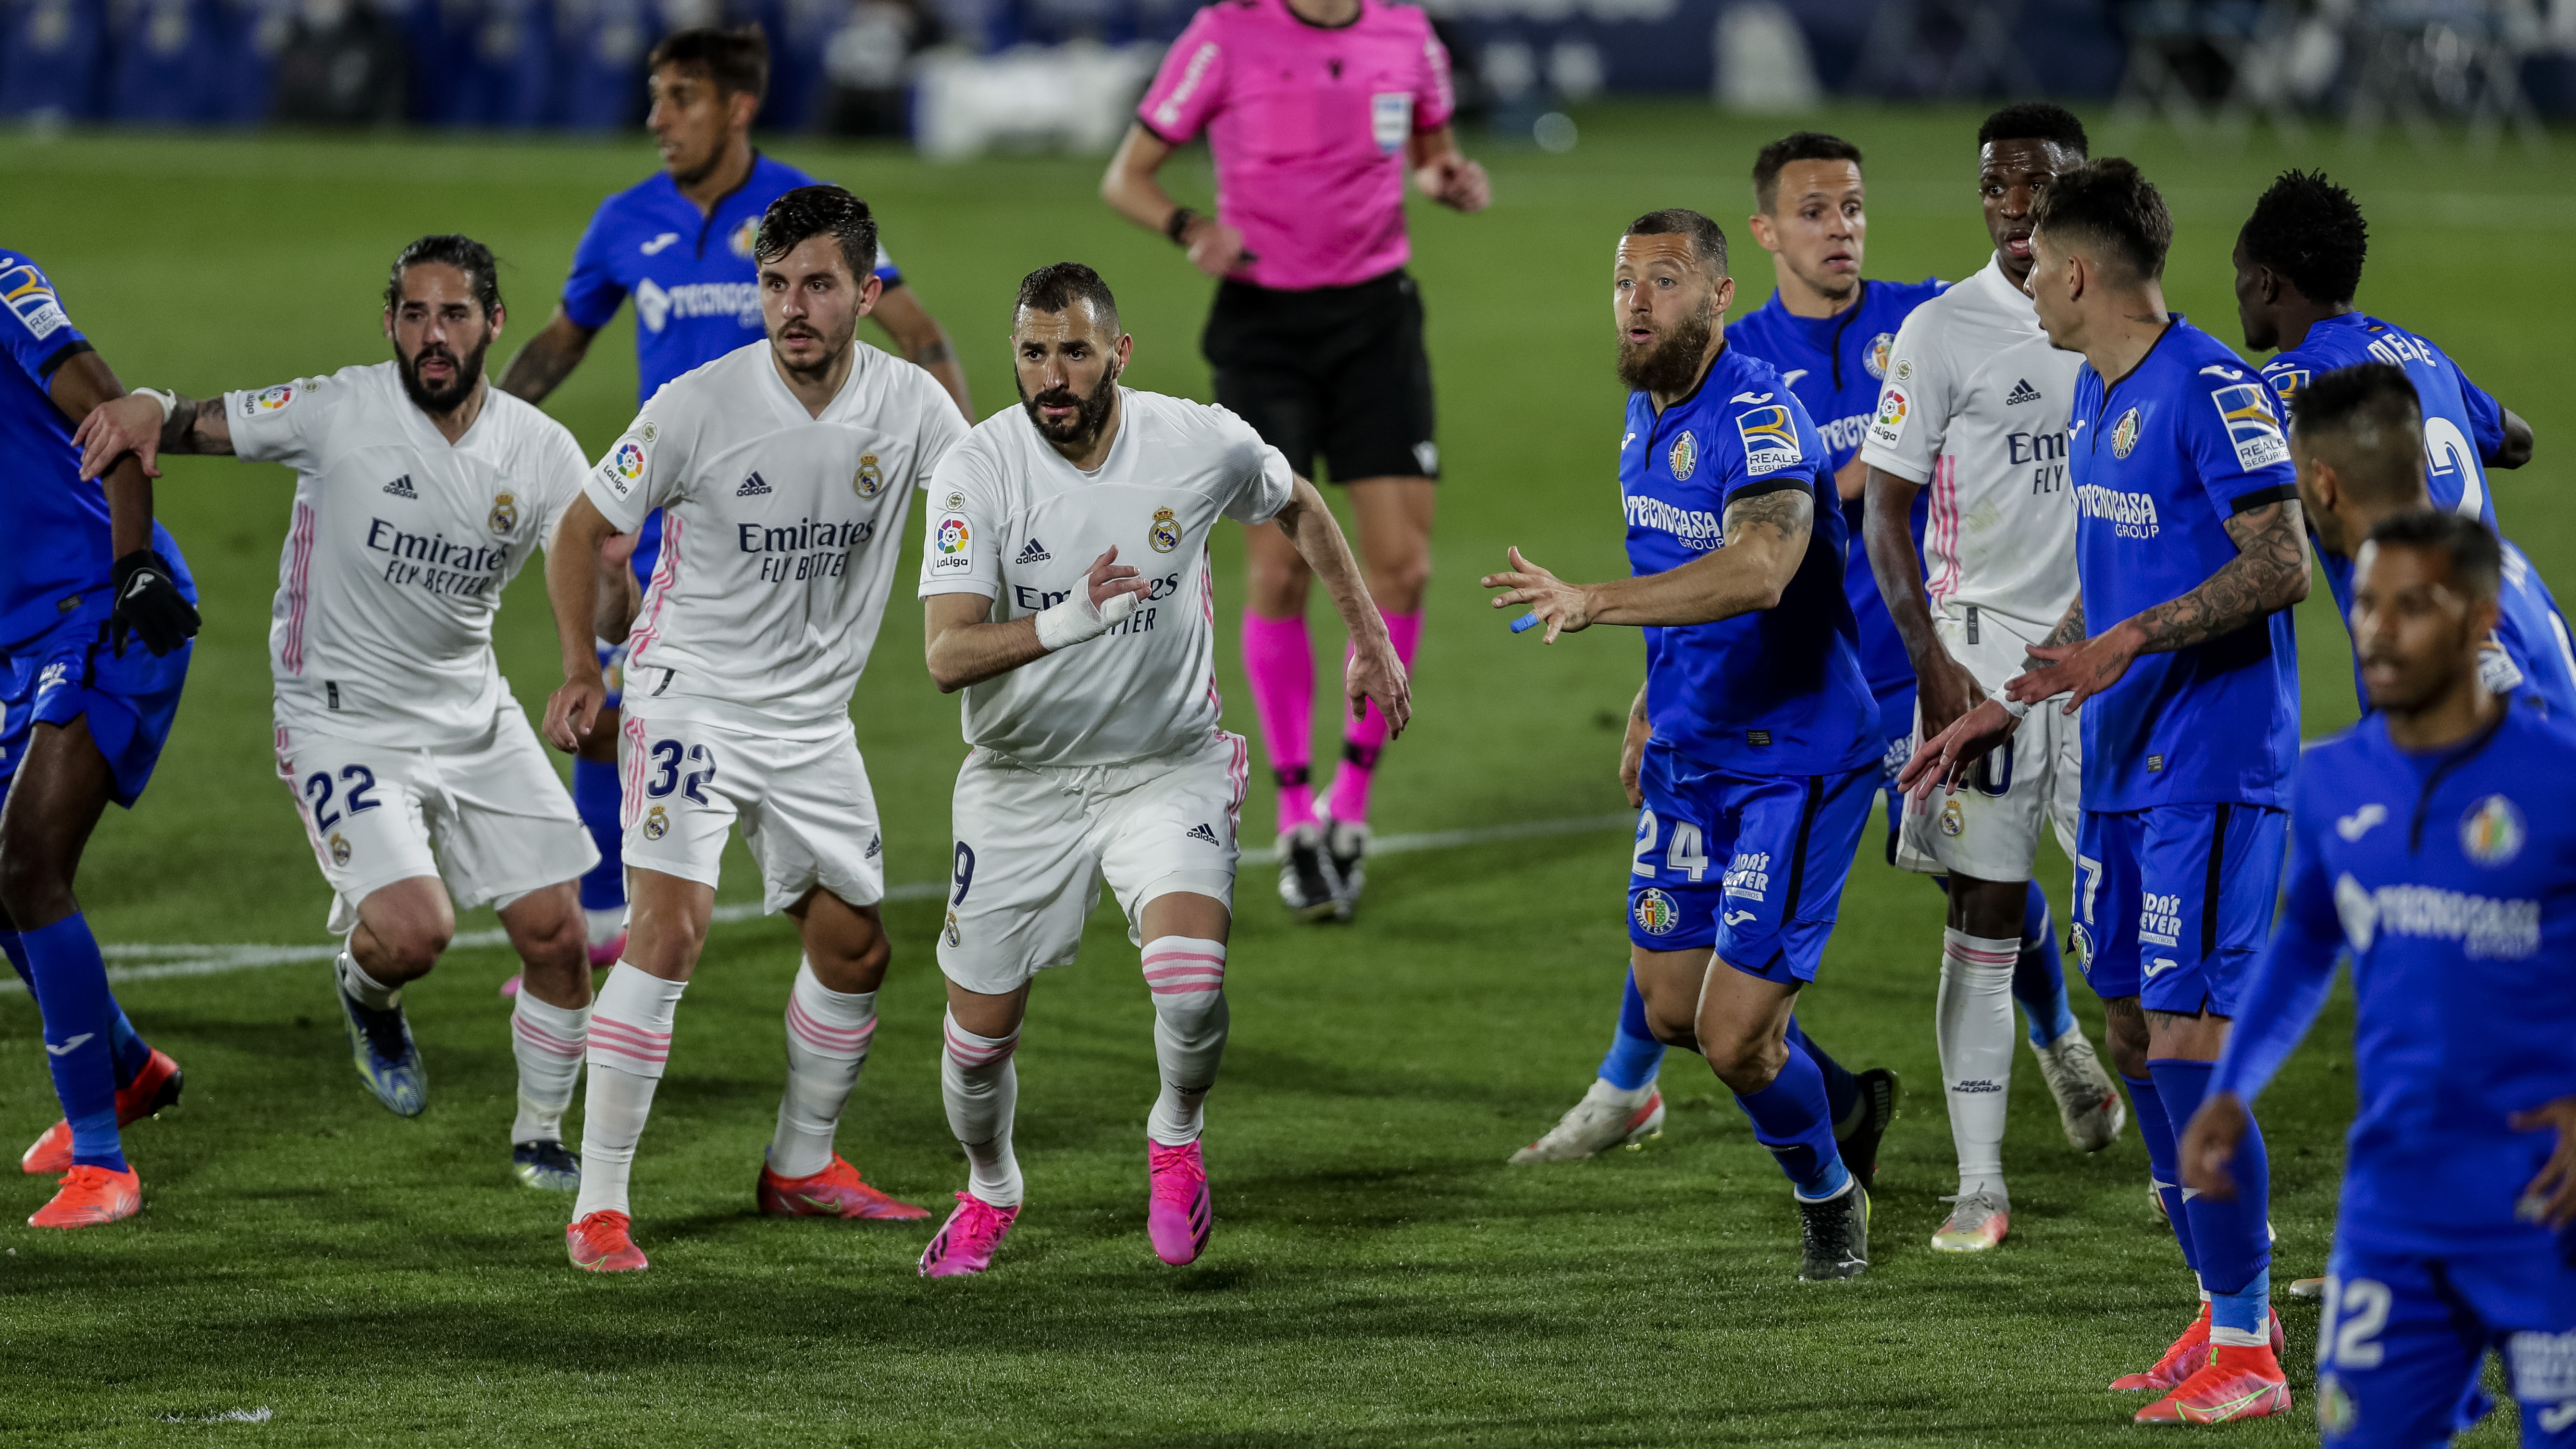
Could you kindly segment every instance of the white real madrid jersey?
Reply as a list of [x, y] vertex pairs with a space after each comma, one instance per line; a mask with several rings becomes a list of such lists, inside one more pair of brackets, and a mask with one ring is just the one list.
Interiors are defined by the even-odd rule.
[[493, 387], [468, 432], [452, 446], [410, 398], [391, 361], [225, 396], [235, 453], [245, 460], [285, 463], [297, 472], [290, 530], [282, 554], [269, 638], [279, 727], [383, 739], [412, 749], [480, 740], [510, 695], [491, 648], [492, 619], [504, 588], [553, 533], [588, 467], [570, 431], [534, 407]]
[[1295, 481], [1285, 459], [1230, 410], [1122, 387], [1117, 436], [1098, 470], [1081, 472], [1046, 442], [1021, 406], [991, 416], [940, 464], [933, 478], [919, 594], [973, 593], [992, 599], [991, 621], [1008, 621], [1039, 612], [1081, 589], [1093, 561], [1115, 546], [1118, 564], [1137, 568], [1148, 586], [1131, 618], [1099, 638], [1063, 649], [963, 691], [965, 740], [1032, 766], [1085, 766], [1148, 758], [1203, 744], [1217, 727], [1222, 708], [1213, 670], [1213, 600], [1206, 546], [1220, 516], [1252, 526], [1269, 522], [1289, 501]]
[[817, 418], [786, 388], [765, 338], [676, 378], [657, 392], [589, 476], [585, 493], [616, 529], [632, 533], [652, 509], [664, 509], [664, 543], [631, 633], [623, 687], [631, 710], [785, 737], [811, 738], [840, 729], [881, 624], [912, 491], [967, 429], [954, 404], [928, 372], [854, 342], [855, 363], [841, 390]]
[[1998, 258], [1970, 279], [1919, 306], [1901, 326], [1860, 456], [1870, 465], [1930, 489], [1924, 548], [1927, 589], [1936, 612], [1958, 619], [1970, 608], [2007, 618], [2031, 641], [2053, 628], [2076, 595], [2075, 511], [2066, 468], [2069, 411], [2081, 355], [2052, 348], [2027, 295], [2005, 277]]

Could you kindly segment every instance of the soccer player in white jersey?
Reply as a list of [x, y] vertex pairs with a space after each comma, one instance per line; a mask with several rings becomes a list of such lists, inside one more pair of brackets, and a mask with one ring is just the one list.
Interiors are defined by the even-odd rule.
[[560, 780], [496, 664], [490, 633], [502, 592], [538, 546], [551, 549], [588, 466], [570, 432], [539, 410], [486, 384], [482, 362], [506, 321], [491, 251], [463, 235], [430, 235], [408, 245], [392, 264], [383, 317], [394, 360], [202, 400], [145, 392], [103, 406], [84, 427], [92, 452], [227, 454], [291, 466], [298, 476], [270, 629], [277, 770], [298, 803], [320, 866], [335, 895], [328, 928], [348, 941], [336, 964], [339, 998], [358, 1072], [383, 1105], [406, 1117], [426, 1107], [426, 1077], [400, 1004], [402, 987], [430, 972], [454, 934], [456, 909], [492, 904], [526, 969], [512, 1018], [520, 1085], [511, 1156], [521, 1182], [558, 1191], [577, 1187], [581, 1165], [560, 1140], [586, 1034], [591, 992], [575, 883], [598, 857]]
[[[1979, 187], [1995, 255], [1981, 272], [1920, 306], [1900, 327], [1860, 457], [1867, 466], [1865, 539], [1883, 597], [1917, 673], [1917, 740], [1936, 734], [2018, 672], [2028, 647], [2045, 639], [2077, 594], [2073, 513], [2066, 472], [2067, 419], [2081, 356], [2053, 348], [2026, 293], [2033, 201], [2054, 177], [2087, 159], [2081, 122], [2055, 105], [2010, 106], [1987, 121], [1980, 134]], [[2052, 828], [2071, 859], [2079, 820], [2080, 729], [2057, 711], [2034, 711], [2015, 738], [1983, 764], [1973, 788], [1907, 810], [1897, 854], [1900, 866], [1949, 877], [1935, 1030], [1960, 1176], [1953, 1210], [1930, 1241], [1935, 1250], [1972, 1253], [1999, 1245], [2010, 1227], [2002, 1154], [2015, 1032], [2011, 992], [2041, 831]], [[2110, 1145], [2125, 1123], [2125, 1108], [2082, 1030], [2071, 1023], [2038, 1052], [2071, 1142], [2091, 1152]], [[1914, 536], [1912, 506], [1927, 486], [1932, 500], [1923, 537]]]
[[1127, 917], [1153, 1004], [1161, 1091], [1148, 1118], [1149, 1238], [1163, 1262], [1187, 1265], [1205, 1249], [1212, 1213], [1198, 1138], [1229, 1025], [1223, 987], [1248, 757], [1245, 740], [1222, 729], [1212, 656], [1213, 598], [1206, 543], [1221, 517], [1254, 527], [1275, 522], [1333, 599], [1354, 644], [1343, 690], [1354, 717], [1371, 700], [1398, 732], [1411, 713], [1406, 674], [1344, 538], [1315, 488], [1231, 411], [1118, 386], [1132, 350], [1108, 286], [1089, 267], [1064, 262], [1032, 273], [1019, 289], [1012, 342], [1022, 409], [990, 417], [941, 462], [933, 479], [922, 577], [929, 672], [943, 691], [964, 690], [963, 733], [973, 745], [954, 792], [955, 883], [937, 956], [949, 983], [942, 1098], [970, 1165], [969, 1189], [920, 1259], [925, 1277], [981, 1273], [1021, 1210], [1024, 1183], [1011, 1145], [1017, 1082], [1012, 1057], [1035, 973], [1071, 962], [1104, 879]]
[[876, 1030], [875, 996], [890, 954], [876, 908], [884, 892], [879, 820], [848, 709], [883, 615], [911, 495], [967, 427], [932, 374], [855, 342], [856, 325], [877, 299], [874, 223], [865, 204], [838, 186], [810, 186], [784, 193], [762, 216], [755, 244], [766, 338], [680, 376], [656, 393], [588, 479], [547, 571], [566, 679], [547, 707], [547, 736], [570, 749], [593, 727], [606, 690], [592, 636], [599, 542], [663, 509], [664, 545], [630, 637], [622, 718], [624, 852], [634, 883], [627, 950], [600, 989], [589, 1040], [583, 1183], [566, 1240], [575, 1266], [599, 1272], [646, 1268], [632, 1237], [628, 1187], [635, 1151], [671, 1047], [676, 1006], [704, 948], [727, 830], [737, 826], [763, 877], [765, 908], [794, 918], [805, 950], [785, 1007], [788, 1083], [755, 1195], [763, 1213], [901, 1219], [929, 1216], [876, 1190], [834, 1150], [834, 1133]]

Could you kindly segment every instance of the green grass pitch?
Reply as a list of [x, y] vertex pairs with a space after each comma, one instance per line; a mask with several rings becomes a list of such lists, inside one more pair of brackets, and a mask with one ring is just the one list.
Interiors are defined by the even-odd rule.
[[[2027, 1056], [2013, 1086], [2014, 1237], [1999, 1253], [1962, 1262], [1924, 1248], [1952, 1176], [1931, 1033], [1939, 912], [1933, 891], [1880, 865], [1873, 826], [1806, 1022], [1845, 1062], [1898, 1067], [1911, 1095], [1885, 1150], [1873, 1272], [1855, 1284], [1794, 1284], [1794, 1220], [1774, 1166], [1696, 1058], [1668, 1063], [1671, 1128], [1657, 1144], [1586, 1165], [1507, 1169], [1502, 1159], [1572, 1102], [1605, 1042], [1623, 965], [1620, 831], [1385, 858], [1354, 926], [1292, 929], [1248, 870], [1233, 955], [1234, 1041], [1209, 1120], [1218, 1235], [1197, 1268], [1159, 1266], [1142, 1235], [1150, 1014], [1122, 928], [1098, 917], [1083, 965], [1045, 978], [1020, 1056], [1028, 1213], [989, 1278], [929, 1285], [912, 1272], [927, 1230], [759, 1220], [750, 1193], [780, 1085], [780, 1007], [798, 951], [783, 921], [718, 927], [687, 1005], [635, 1181], [646, 1276], [595, 1281], [564, 1264], [565, 1200], [512, 1186], [504, 1142], [512, 1083], [499, 950], [459, 951], [409, 997], [434, 1087], [424, 1118], [394, 1120], [356, 1084], [319, 966], [131, 983], [122, 994], [140, 1028], [188, 1069], [184, 1108], [128, 1133], [148, 1207], [134, 1223], [63, 1236], [14, 1226], [51, 1185], [12, 1178], [0, 1224], [0, 1441], [16, 1444], [2077, 1444], [2119, 1441], [2137, 1401], [2101, 1391], [2182, 1326], [2190, 1285], [2141, 1193], [2147, 1166], [2134, 1132], [2095, 1159], [2068, 1150]], [[1572, 575], [1621, 569], [1612, 462], [1620, 405], [1603, 313], [1613, 238], [1630, 216], [1669, 203], [1709, 209], [1736, 235], [1742, 308], [1769, 294], [1767, 259], [1742, 234], [1751, 150], [1787, 127], [1682, 105], [1589, 110], [1569, 155], [1468, 140], [1496, 173], [1489, 215], [1414, 211], [1448, 461], [1417, 728], [1388, 755], [1380, 830], [1436, 830], [1617, 812], [1616, 728], [1642, 665], [1634, 632], [1512, 638], [1472, 582], [1511, 542]], [[7, 242], [35, 254], [124, 379], [202, 394], [377, 360], [384, 264], [414, 234], [462, 229], [503, 254], [513, 344], [543, 320], [592, 206], [653, 165], [644, 142], [78, 137], [0, 146]], [[2137, 157], [2176, 209], [2173, 303], [2233, 341], [2227, 250], [2246, 208], [2280, 165], [2322, 162], [2358, 189], [2374, 225], [2363, 303], [2430, 333], [2540, 433], [2538, 462], [2495, 482], [2505, 526], [2564, 587], [2576, 568], [2576, 517], [2557, 498], [2576, 431], [2566, 351], [2576, 300], [2545, 261], [2576, 232], [2569, 153], [2240, 148], [2152, 132], [2097, 143]], [[321, 942], [326, 895], [269, 758], [264, 633], [290, 484], [282, 469], [181, 460], [159, 497], [204, 586], [206, 625], [175, 740], [141, 809], [105, 823], [81, 881], [90, 917], [107, 942]], [[1054, 259], [1091, 260], [1123, 294], [1141, 386], [1205, 396], [1196, 342], [1209, 284], [1096, 202], [1097, 160], [1017, 158], [958, 165], [796, 142], [780, 153], [867, 194], [918, 293], [956, 335], [984, 409], [1011, 399], [1003, 338], [1015, 279]], [[883, 1028], [841, 1142], [876, 1181], [942, 1207], [964, 1176], [937, 1100], [936, 906], [895, 905]], [[1854, 110], [1816, 117], [1869, 149], [1872, 274], [1963, 277], [1987, 254], [1973, 194], [1973, 113]], [[887, 820], [891, 880], [942, 877], [957, 716], [919, 667], [917, 605], [899, 589], [854, 709]], [[2348, 1012], [2337, 1011], [2268, 1099], [2280, 1281], [2323, 1268], [2349, 1102]], [[56, 1116], [28, 998], [0, 995], [0, 1142], [16, 1148]], [[618, 322], [553, 408], [596, 451], [632, 412], [630, 324]], [[2320, 586], [2302, 613], [2310, 736], [2350, 720], [2345, 643]], [[551, 634], [533, 571], [501, 612], [502, 662], [531, 707], [553, 684]], [[2297, 1416], [2227, 1432], [2232, 1442], [2306, 1442], [2314, 1307], [2284, 1300]], [[1231, 640], [1238, 545], [1225, 539], [1221, 663], [1237, 729], [1251, 729]], [[1177, 186], [1205, 204], [1204, 158], [1183, 158]], [[1266, 839], [1272, 810], [1257, 790], [1245, 834]], [[723, 897], [756, 895], [738, 852]]]

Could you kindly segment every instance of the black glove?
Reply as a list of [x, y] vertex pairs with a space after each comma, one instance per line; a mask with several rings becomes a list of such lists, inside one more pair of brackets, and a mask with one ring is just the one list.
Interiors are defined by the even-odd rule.
[[200, 626], [200, 614], [178, 588], [171, 565], [153, 550], [138, 550], [117, 560], [113, 568], [115, 599], [111, 615], [113, 652], [121, 659], [131, 638], [138, 638], [155, 657], [166, 656], [195, 636]]

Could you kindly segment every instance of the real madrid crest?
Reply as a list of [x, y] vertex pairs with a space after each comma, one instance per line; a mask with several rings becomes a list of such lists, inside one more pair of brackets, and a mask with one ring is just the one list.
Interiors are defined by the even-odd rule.
[[1676, 482], [1687, 481], [1695, 469], [1696, 459], [1696, 444], [1692, 434], [1685, 429], [1674, 442], [1668, 454], [1671, 475]]
[[669, 822], [664, 806], [656, 805], [650, 808], [643, 822], [643, 833], [647, 840], [659, 841], [666, 835], [669, 828]]
[[1961, 835], [1964, 829], [1964, 813], [1960, 801], [1954, 797], [1946, 801], [1938, 817], [1938, 829], [1943, 836], [1955, 838]]
[[951, 908], [946, 914], [943, 931], [944, 939], [950, 947], [955, 948], [960, 945], [960, 933], [955, 909]]
[[1149, 531], [1149, 543], [1153, 550], [1159, 553], [1173, 552], [1181, 543], [1181, 530], [1174, 511], [1166, 506], [1156, 510]]
[[344, 867], [349, 863], [352, 855], [352, 848], [343, 835], [336, 832], [329, 837], [328, 846], [333, 865]]
[[2115, 458], [2125, 460], [2131, 453], [2142, 429], [2138, 410], [2133, 406], [2117, 421], [2112, 436], [2112, 450]]
[[497, 536], [506, 536], [513, 531], [518, 520], [518, 510], [514, 493], [503, 492], [496, 495], [487, 520], [490, 530]]
[[862, 453], [854, 480], [854, 489], [861, 498], [875, 498], [882, 489], [882, 477], [876, 456], [872, 453]]

